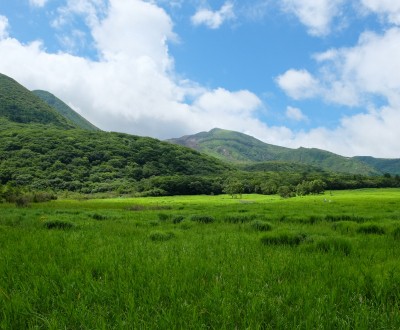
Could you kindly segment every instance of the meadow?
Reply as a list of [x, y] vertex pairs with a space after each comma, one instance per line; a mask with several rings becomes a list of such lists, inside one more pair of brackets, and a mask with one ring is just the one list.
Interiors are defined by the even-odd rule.
[[247, 195], [234, 199], [227, 195], [144, 198], [125, 198], [82, 200], [61, 199], [18, 209], [14, 204], [0, 204], [0, 329], [400, 329], [400, 189], [367, 189], [361, 190], [327, 192], [321, 195], [283, 199], [277, 196]]

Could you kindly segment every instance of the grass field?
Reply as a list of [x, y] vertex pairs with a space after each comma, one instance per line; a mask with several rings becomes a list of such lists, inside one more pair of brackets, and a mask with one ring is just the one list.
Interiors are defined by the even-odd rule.
[[243, 195], [241, 199], [232, 199], [228, 196], [204, 196], [95, 200], [59, 200], [19, 209], [10, 204], [0, 204], [0, 329], [292, 329], [400, 329], [400, 189], [379, 190], [339, 191], [323, 195], [282, 199], [276, 196]]

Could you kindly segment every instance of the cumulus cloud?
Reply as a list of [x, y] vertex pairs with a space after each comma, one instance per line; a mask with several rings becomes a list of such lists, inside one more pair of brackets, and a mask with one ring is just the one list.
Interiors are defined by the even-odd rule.
[[7, 17], [0, 15], [0, 40], [7, 38], [9, 34], [8, 33], [8, 29], [9, 25]]
[[2, 56], [0, 63], [0, 71], [12, 77], [31, 89], [45, 89], [58, 96], [99, 127], [108, 130], [122, 131], [134, 134], [166, 138], [175, 137], [216, 127], [253, 131], [267, 131], [271, 128], [257, 120], [257, 112], [262, 107], [262, 103], [256, 95], [246, 90], [232, 92], [222, 88], [213, 90], [200, 86], [194, 82], [179, 80], [174, 70], [174, 62], [168, 51], [168, 41], [174, 40], [173, 23], [165, 11], [153, 3], [137, 0], [111, 0], [105, 11], [97, 12], [93, 5], [100, 0], [93, 0], [81, 8], [79, 1], [71, 0], [59, 13], [62, 17], [59, 24], [67, 24], [68, 15], [84, 15], [88, 12], [92, 16], [87, 23], [100, 59], [94, 60], [65, 53], [49, 53], [41, 42], [36, 41], [26, 44], [12, 38], [0, 40], [0, 52]]
[[286, 117], [289, 119], [296, 121], [308, 121], [308, 119], [306, 115], [304, 115], [300, 109], [295, 107], [288, 106], [286, 110]]
[[[400, 105], [399, 93], [400, 91], [400, 77], [397, 73], [400, 69], [400, 28], [393, 28], [388, 30], [383, 34], [368, 32], [362, 34], [357, 45], [353, 47], [331, 50], [316, 57], [321, 66], [322, 78], [326, 87], [326, 98], [329, 98], [329, 90], [334, 94], [339, 90], [343, 90], [339, 95], [349, 94], [350, 98], [358, 105], [365, 105], [363, 102], [370, 96], [377, 96], [385, 98], [390, 105]], [[340, 99], [331, 99], [339, 103]]]
[[280, 88], [284, 90], [289, 96], [297, 100], [302, 99], [310, 98], [318, 94], [318, 80], [311, 75], [307, 70], [300, 70], [290, 69], [283, 74], [277, 77], [276, 81]]
[[344, 1], [345, 0], [282, 0], [283, 9], [287, 12], [295, 15], [300, 21], [304, 25], [308, 28], [309, 34], [316, 36], [322, 36], [326, 35], [330, 32], [332, 23], [336, 17], [340, 16], [340, 8]]
[[[400, 78], [398, 74], [400, 67], [400, 28], [394, 27], [381, 34], [366, 32], [362, 34], [358, 42], [354, 47], [331, 49], [315, 56], [319, 68], [314, 75], [303, 70], [290, 70], [277, 78], [278, 85], [290, 96], [295, 99], [310, 97], [317, 97], [329, 102], [350, 106], [358, 106], [366, 109], [363, 113], [343, 118], [340, 125], [335, 129], [320, 128], [297, 134], [289, 145], [294, 146], [308, 145], [325, 149], [346, 155], [373, 155], [383, 157], [400, 157], [397, 144], [400, 138], [400, 107]], [[379, 101], [378, 106], [374, 106], [377, 97]], [[311, 89], [302, 87], [311, 85]], [[317, 80], [319, 87], [315, 88]]]
[[361, 4], [370, 12], [378, 14], [390, 23], [396, 25], [400, 25], [400, 2], [391, 0], [361, 0]]
[[225, 21], [231, 20], [235, 18], [234, 9], [234, 4], [228, 1], [217, 11], [213, 11], [209, 9], [203, 8], [198, 10], [191, 18], [192, 24], [196, 26], [200, 25], [204, 25], [211, 29], [216, 29], [220, 27]]

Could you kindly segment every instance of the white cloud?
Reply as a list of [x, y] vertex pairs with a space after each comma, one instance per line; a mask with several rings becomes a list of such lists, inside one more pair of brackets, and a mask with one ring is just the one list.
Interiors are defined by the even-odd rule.
[[[382, 35], [370, 32], [362, 34], [357, 45], [351, 48], [344, 48], [335, 50], [331, 50], [316, 57], [320, 64], [322, 74], [319, 80], [323, 80], [326, 89], [325, 98], [338, 103], [342, 103], [346, 104], [346, 100], [352, 100], [354, 105], [365, 105], [369, 98], [376, 96], [383, 97], [390, 105], [400, 105], [400, 77], [398, 73], [400, 70], [400, 28], [393, 28], [388, 30]], [[337, 95], [334, 98], [329, 98], [329, 94]]]
[[282, 89], [291, 97], [298, 100], [303, 99], [310, 98], [318, 94], [318, 81], [306, 70], [298, 70], [290, 69], [283, 74], [277, 77], [276, 81], [281, 89]]
[[[400, 138], [400, 78], [400, 28], [392, 28], [381, 34], [369, 32], [362, 34], [358, 42], [354, 47], [333, 49], [315, 56], [319, 69], [314, 76], [302, 70], [289, 70], [277, 79], [279, 86], [295, 99], [303, 98], [307, 96], [321, 98], [326, 101], [349, 106], [359, 106], [371, 110], [356, 115], [343, 118], [339, 127], [333, 129], [319, 128], [296, 134], [288, 145], [295, 147], [302, 146], [312, 146], [351, 156], [358, 155], [371, 155], [383, 157], [400, 157], [398, 142]], [[314, 86], [318, 80], [319, 87], [310, 89], [315, 92], [308, 95], [308, 89], [302, 87], [309, 85]], [[386, 103], [386, 105], [376, 107], [372, 106], [377, 97], [380, 104]]]
[[285, 11], [295, 15], [300, 21], [304, 25], [308, 28], [309, 34], [316, 36], [323, 36], [329, 34], [331, 29], [331, 26], [335, 18], [340, 15], [340, 8], [344, 1], [345, 0], [281, 0]]
[[235, 18], [234, 10], [234, 6], [232, 2], [228, 1], [221, 7], [221, 9], [217, 11], [211, 11], [213, 10], [203, 8], [198, 10], [191, 18], [192, 24], [197, 26], [203, 24], [212, 29], [216, 29], [220, 27], [225, 21], [231, 20]]
[[400, 25], [400, 2], [392, 0], [361, 0], [361, 4], [369, 11], [377, 14], [381, 16], [390, 23], [397, 25]]
[[308, 121], [307, 115], [306, 117], [299, 108], [288, 106], [286, 110], [286, 117], [292, 120], [297, 121]]
[[[262, 106], [260, 99], [254, 94], [246, 90], [234, 92], [222, 88], [211, 90], [190, 81], [179, 81], [174, 71], [173, 58], [169, 55], [167, 42], [175, 38], [172, 21], [166, 12], [152, 3], [138, 0], [111, 0], [105, 13], [93, 11], [93, 6], [79, 7], [79, 2], [71, 0], [61, 13], [65, 19], [74, 13], [81, 15], [88, 11], [92, 17], [87, 21], [96, 49], [101, 56], [97, 61], [64, 53], [48, 53], [42, 43], [35, 41], [29, 44], [23, 44], [17, 40], [11, 38], [0, 41], [0, 72], [9, 75], [31, 89], [45, 89], [60, 97], [100, 128], [162, 138], [169, 138], [217, 127], [255, 132], [275, 131], [259, 121], [256, 114]], [[187, 98], [193, 101], [187, 103]], [[277, 137], [277, 133], [270, 134]]]
[[30, 5], [32, 6], [39, 7], [43, 7], [48, 1], [49, 0], [29, 0]]
[[8, 31], [9, 25], [7, 17], [0, 15], [0, 40], [7, 38], [9, 36]]

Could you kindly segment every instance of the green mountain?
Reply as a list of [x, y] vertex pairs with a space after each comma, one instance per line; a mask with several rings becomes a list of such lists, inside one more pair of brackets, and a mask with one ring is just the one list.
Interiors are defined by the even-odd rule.
[[99, 129], [84, 118], [72, 109], [66, 104], [58, 98], [52, 94], [46, 91], [40, 90], [35, 90], [31, 92], [41, 99], [53, 108], [60, 114], [64, 117], [68, 119], [72, 122], [79, 128], [94, 131], [98, 131]]
[[0, 117], [6, 118], [12, 122], [21, 123], [30, 123], [51, 124], [60, 128], [75, 128], [76, 125], [61, 115], [45, 102], [14, 80], [6, 75], [0, 74]]
[[169, 140], [169, 142], [189, 147], [222, 160], [238, 164], [242, 163], [249, 164], [264, 162], [264, 167], [268, 168], [265, 162], [275, 162], [272, 166], [276, 166], [276, 162], [284, 162], [308, 165], [329, 171], [357, 174], [380, 174], [380, 171], [373, 166], [358, 159], [344, 157], [324, 150], [303, 148], [293, 149], [268, 144], [242, 133], [219, 129], [216, 128], [208, 132], [202, 132], [197, 134]]
[[394, 175], [400, 175], [400, 159], [389, 159], [377, 158], [365, 156], [356, 156], [358, 157], [354, 157], [354, 158], [375, 168], [381, 172], [384, 173], [388, 173]]
[[196, 194], [209, 192], [220, 193], [222, 189], [219, 176], [232, 168], [230, 166], [216, 159], [185, 147], [174, 145], [151, 138], [135, 136], [127, 134], [106, 132], [95, 130], [83, 130], [82, 122], [76, 122], [74, 118], [66, 119], [40, 98], [7, 76], [0, 75], [0, 194], [2, 185], [10, 184], [33, 189], [51, 189], [83, 192], [87, 193], [98, 192], [137, 192], [153, 194]]

